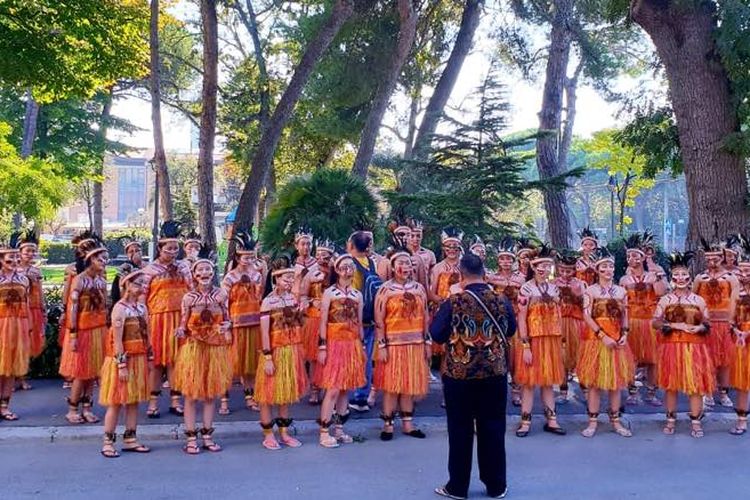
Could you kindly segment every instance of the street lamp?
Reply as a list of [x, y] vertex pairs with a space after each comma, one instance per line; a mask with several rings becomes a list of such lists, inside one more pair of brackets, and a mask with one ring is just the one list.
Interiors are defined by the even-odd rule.
[[148, 162], [154, 174], [155, 183], [154, 188], [154, 201], [153, 224], [152, 231], [151, 254], [151, 262], [154, 262], [156, 258], [156, 242], [158, 241], [159, 221], [159, 180], [158, 171], [155, 165], [155, 159], [152, 157]]
[[615, 232], [615, 193], [617, 189], [617, 184], [615, 176], [610, 175], [608, 181], [608, 188], [610, 192], [610, 240], [614, 238]]

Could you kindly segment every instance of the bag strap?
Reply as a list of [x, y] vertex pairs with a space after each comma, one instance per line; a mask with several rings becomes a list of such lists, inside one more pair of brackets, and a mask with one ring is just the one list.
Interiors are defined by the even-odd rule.
[[493, 315], [485, 304], [475, 293], [468, 289], [463, 290], [470, 295], [482, 308], [486, 314], [491, 320], [495, 327], [503, 342], [507, 347], [508, 341], [503, 330], [494, 315]]

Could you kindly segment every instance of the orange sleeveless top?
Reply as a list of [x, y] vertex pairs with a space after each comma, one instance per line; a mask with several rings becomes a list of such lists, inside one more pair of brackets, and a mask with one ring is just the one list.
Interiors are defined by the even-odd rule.
[[[124, 352], [130, 355], [139, 355], [146, 354], [148, 349], [146, 322], [144, 316], [132, 316], [125, 318], [123, 325], [123, 335], [122, 340]], [[109, 341], [107, 344], [107, 356], [112, 356], [115, 354], [114, 341], [114, 326], [109, 331]]]
[[27, 299], [27, 290], [22, 284], [18, 283], [7, 282], [0, 285], [0, 318], [17, 317], [27, 318], [27, 310], [25, 306]]
[[[325, 280], [321, 281], [312, 283], [311, 282], [308, 296], [310, 300], [321, 300], [324, 292], [323, 287]], [[306, 311], [306, 316], [313, 318], [321, 318], [321, 312], [319, 307], [312, 306], [312, 301]]]
[[658, 300], [652, 283], [636, 282], [625, 287], [628, 299], [628, 313], [630, 319], [639, 319], [648, 320], [652, 319]]
[[537, 297], [531, 297], [531, 302], [528, 308], [527, 319], [527, 329], [529, 337], [561, 336], [560, 317], [560, 308], [555, 302], [543, 300]]
[[[615, 341], [619, 341], [622, 335], [623, 304], [618, 300], [613, 298], [598, 298], [593, 300], [591, 313], [591, 317], [601, 329], [602, 332]], [[584, 336], [584, 340], [592, 340], [597, 339], [597, 335], [588, 327]]]
[[711, 320], [724, 321], [728, 319], [726, 316], [729, 312], [731, 306], [730, 302], [731, 294], [731, 285], [727, 280], [710, 279], [707, 281], [702, 281], [697, 288], [696, 293], [705, 300], [707, 308], [711, 313]]
[[217, 305], [213, 307], [202, 304], [192, 307], [187, 323], [187, 333], [190, 338], [209, 345], [225, 345], [229, 343], [224, 335], [220, 330], [220, 326], [223, 321], [223, 315], [221, 309]]
[[183, 297], [189, 291], [183, 277], [176, 273], [166, 273], [157, 275], [152, 278], [149, 287], [149, 296], [147, 302], [148, 309], [150, 314], [174, 312], [180, 311]]
[[451, 286], [460, 282], [460, 273], [456, 271], [457, 272], [446, 272], [438, 274], [438, 279], [436, 289], [436, 293], [440, 298], [445, 299], [450, 296], [450, 288]]
[[240, 281], [232, 285], [229, 292], [229, 314], [234, 327], [254, 326], [259, 324], [260, 318], [259, 314], [261, 299], [257, 292], [258, 285], [249, 280], [245, 274]]
[[562, 318], [570, 318], [579, 320], [583, 320], [583, 297], [573, 293], [570, 286], [558, 286], [560, 293], [560, 313]]
[[[666, 307], [664, 313], [664, 321], [671, 323], [685, 323], [689, 325], [699, 325], [703, 320], [703, 315], [699, 307], [690, 304], [671, 304]], [[692, 333], [680, 330], [672, 330], [671, 333], [662, 337], [662, 341], [666, 343], [706, 343], [707, 336]]]
[[584, 270], [576, 270], [576, 277], [583, 281], [589, 286], [593, 285], [596, 282], [597, 274], [595, 270], [589, 267]]
[[105, 327], [107, 322], [106, 299], [104, 290], [96, 288], [86, 288], [80, 292], [78, 300], [78, 330], [89, 330], [97, 328]]
[[359, 339], [358, 308], [358, 303], [350, 298], [339, 298], [331, 300], [329, 308], [326, 336], [326, 341], [353, 341]]
[[269, 312], [270, 316], [270, 332], [271, 348], [302, 344], [302, 330], [303, 318], [299, 310], [296, 306], [286, 306], [284, 307], [275, 309]]
[[384, 318], [385, 334], [388, 345], [397, 345], [420, 344], [424, 342], [424, 332], [425, 322], [424, 309], [425, 305], [423, 298], [410, 292], [405, 292], [392, 295], [387, 299]]

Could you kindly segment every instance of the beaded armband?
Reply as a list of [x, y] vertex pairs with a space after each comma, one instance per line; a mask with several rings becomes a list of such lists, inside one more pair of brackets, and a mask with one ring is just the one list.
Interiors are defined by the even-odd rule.
[[127, 354], [123, 352], [124, 353], [117, 353], [113, 356], [116, 361], [119, 369], [120, 368], [126, 368], [127, 364]]

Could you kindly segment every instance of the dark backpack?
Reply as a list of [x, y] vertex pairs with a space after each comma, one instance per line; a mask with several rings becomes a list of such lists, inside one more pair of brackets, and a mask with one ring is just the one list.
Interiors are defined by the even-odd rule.
[[363, 276], [363, 287], [361, 291], [363, 296], [363, 324], [368, 325], [374, 323], [375, 298], [379, 289], [384, 283], [376, 271], [374, 261], [368, 257], [368, 268], [366, 268], [355, 258], [353, 260], [358, 270]]

